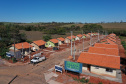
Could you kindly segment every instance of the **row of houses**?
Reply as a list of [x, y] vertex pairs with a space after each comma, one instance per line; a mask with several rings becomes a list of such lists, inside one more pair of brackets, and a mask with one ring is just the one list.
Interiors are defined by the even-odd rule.
[[118, 45], [116, 43], [116, 36], [115, 34], [111, 34], [105, 37], [105, 38], [101, 40], [101, 43], [94, 43], [96, 44], [92, 47], [93, 46], [89, 47], [89, 48], [88, 52], [82, 52], [79, 57], [77, 61], [78, 62], [83, 64], [82, 71], [85, 72], [89, 72], [95, 74], [106, 76], [112, 77], [116, 77], [118, 73], [117, 72], [120, 68], [120, 59]]
[[[42, 40], [40, 40], [34, 41], [30, 44], [26, 42], [19, 43], [15, 44], [15, 51], [16, 53], [20, 51], [23, 55], [28, 55], [31, 51], [31, 50], [35, 51], [46, 48], [47, 47], [55, 47], [59, 45], [61, 45], [65, 43], [70, 43], [71, 41], [71, 36], [69, 36], [65, 38], [61, 37], [56, 39], [50, 39], [50, 40], [46, 42]], [[89, 38], [91, 36], [89, 32], [88, 34], [82, 34], [84, 35], [80, 34], [76, 36], [73, 35], [72, 37], [72, 41], [79, 40], [81, 40], [83, 38]], [[8, 49], [11, 51], [8, 51], [12, 54], [11, 52], [14, 52], [14, 44]], [[98, 34], [96, 33], [92, 33], [92, 36]], [[16, 55], [16, 58], [20, 58], [22, 57], [18, 55], [17, 57]]]

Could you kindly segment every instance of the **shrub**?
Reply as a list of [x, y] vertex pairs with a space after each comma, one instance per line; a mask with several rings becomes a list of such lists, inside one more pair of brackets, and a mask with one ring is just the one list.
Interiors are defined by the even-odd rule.
[[12, 58], [13, 63], [17, 62], [16, 58], [14, 58], [16, 57]]
[[7, 60], [11, 59], [9, 57], [5, 56], [3, 57]]

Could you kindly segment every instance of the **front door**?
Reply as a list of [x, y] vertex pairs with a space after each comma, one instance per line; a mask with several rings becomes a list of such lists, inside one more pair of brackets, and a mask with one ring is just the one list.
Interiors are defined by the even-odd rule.
[[91, 65], [89, 65], [88, 63], [87, 68], [89, 72], [90, 70]]

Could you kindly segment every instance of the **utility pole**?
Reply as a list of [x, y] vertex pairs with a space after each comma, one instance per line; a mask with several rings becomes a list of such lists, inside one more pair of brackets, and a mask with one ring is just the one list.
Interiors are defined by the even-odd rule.
[[71, 32], [71, 57], [72, 55], [72, 30]]
[[15, 54], [16, 56], [15, 51], [15, 34], [14, 37], [14, 57], [16, 57]]
[[[91, 45], [92, 36], [90, 36], [90, 47]], [[91, 35], [92, 35], [92, 31], [91, 30]]]
[[29, 45], [29, 60], [31, 61], [30, 49], [30, 42]]
[[[82, 50], [84, 53], [84, 35], [83, 38], [83, 50]], [[82, 31], [82, 36], [83, 34], [83, 29]]]
[[98, 31], [98, 43], [99, 41], [99, 29]]
[[74, 42], [74, 53], [73, 60], [75, 60], [75, 49], [76, 51], [75, 46], [75, 40]]
[[24, 58], [23, 47], [23, 42], [22, 45], [22, 54], [23, 56], [22, 57], [24, 62]]

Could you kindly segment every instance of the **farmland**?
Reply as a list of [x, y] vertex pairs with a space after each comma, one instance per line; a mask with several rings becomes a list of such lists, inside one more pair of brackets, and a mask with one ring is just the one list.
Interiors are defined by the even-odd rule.
[[[121, 30], [119, 31], [126, 30], [126, 23], [99, 23], [97, 24], [102, 26], [104, 30], [106, 30], [110, 31], [110, 32], [115, 30], [116, 31]], [[24, 33], [23, 32], [26, 34], [27, 38], [28, 39], [32, 41], [36, 40], [43, 39], [42, 37], [47, 34], [44, 34], [44, 32], [40, 31], [30, 31], [20, 30], [20, 33]], [[66, 31], [68, 32], [64, 35], [52, 34], [52, 36], [51, 34], [52, 38], [65, 37], [70, 35], [70, 31]], [[62, 24], [61, 28], [62, 27], [71, 27], [73, 25], [81, 27], [80, 28], [84, 26], [86, 24]], [[78, 31], [73, 31], [74, 36], [75, 35], [80, 34], [83, 32], [80, 30]], [[33, 23], [29, 23], [27, 24], [18, 24], [21, 25], [35, 25], [38, 23], [31, 24]], [[46, 26], [49, 24], [43, 24], [40, 26], [46, 25]]]

